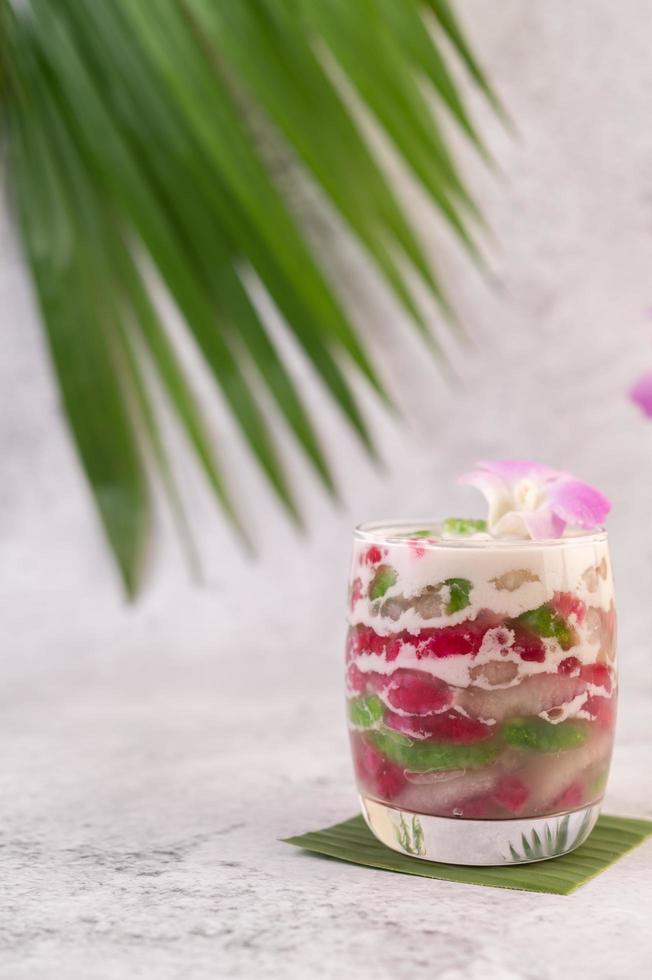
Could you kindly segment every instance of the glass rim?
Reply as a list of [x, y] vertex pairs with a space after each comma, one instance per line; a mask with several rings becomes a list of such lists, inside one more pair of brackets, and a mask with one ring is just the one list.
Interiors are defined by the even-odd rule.
[[394, 520], [384, 520], [363, 522], [354, 527], [354, 540], [386, 545], [391, 547], [408, 546], [418, 539], [419, 546], [431, 551], [456, 550], [473, 550], [482, 551], [490, 549], [507, 551], [531, 550], [572, 547], [574, 545], [608, 541], [607, 529], [601, 525], [592, 529], [573, 529], [571, 534], [559, 538], [533, 539], [488, 537], [483, 539], [459, 537], [435, 541], [424, 538], [402, 538], [388, 536], [386, 532], [396, 529], [400, 534], [402, 529], [434, 529], [442, 526], [443, 519], [422, 518], [410, 519], [401, 518]]

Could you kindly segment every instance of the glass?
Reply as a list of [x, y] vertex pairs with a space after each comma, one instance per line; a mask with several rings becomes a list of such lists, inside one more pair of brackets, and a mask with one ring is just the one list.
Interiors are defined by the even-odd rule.
[[356, 529], [349, 595], [346, 683], [350, 740], [363, 815], [374, 835], [391, 848], [427, 859], [452, 863], [486, 865], [524, 863], [565, 854], [584, 841], [597, 820], [612, 753], [616, 702], [615, 611], [606, 531], [582, 532], [547, 541], [497, 540], [483, 533], [445, 535], [440, 524], [426, 521], [367, 524]]

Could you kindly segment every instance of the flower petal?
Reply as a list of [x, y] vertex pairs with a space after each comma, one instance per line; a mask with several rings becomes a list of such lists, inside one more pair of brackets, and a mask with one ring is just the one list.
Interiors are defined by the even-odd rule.
[[560, 472], [544, 465], [532, 461], [518, 460], [504, 460], [502, 461], [481, 461], [476, 464], [479, 470], [494, 474], [500, 477], [510, 484], [526, 477], [545, 480], [555, 478], [561, 475]]
[[465, 485], [471, 485], [480, 491], [484, 496], [488, 505], [487, 521], [490, 532], [503, 515], [513, 507], [512, 493], [509, 484], [498, 475], [478, 469], [459, 478], [458, 482]]
[[530, 535], [525, 520], [525, 515], [521, 512], [517, 510], [511, 510], [502, 515], [498, 521], [489, 527], [490, 531], [497, 537], [526, 538]]
[[594, 487], [582, 481], [570, 478], [559, 481], [550, 486], [549, 493], [550, 508], [560, 518], [567, 523], [576, 525], [588, 529], [596, 527], [601, 524], [611, 508], [611, 503], [608, 498]]
[[629, 392], [630, 399], [637, 405], [638, 405], [646, 416], [652, 417], [652, 372], [648, 372], [640, 377], [637, 382], [633, 385]]
[[562, 537], [566, 526], [566, 521], [560, 517], [548, 507], [546, 507], [534, 512], [523, 514], [524, 522], [531, 538], [535, 540], [542, 540]]

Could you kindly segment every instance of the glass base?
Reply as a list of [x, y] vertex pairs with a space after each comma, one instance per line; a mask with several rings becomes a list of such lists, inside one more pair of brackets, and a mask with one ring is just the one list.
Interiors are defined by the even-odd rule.
[[547, 816], [500, 820], [478, 820], [432, 816], [399, 809], [360, 795], [360, 804], [365, 821], [376, 838], [391, 849], [423, 860], [462, 865], [489, 866], [522, 864], [551, 859], [572, 851], [585, 841], [596, 823], [600, 811], [601, 801], [573, 811]]

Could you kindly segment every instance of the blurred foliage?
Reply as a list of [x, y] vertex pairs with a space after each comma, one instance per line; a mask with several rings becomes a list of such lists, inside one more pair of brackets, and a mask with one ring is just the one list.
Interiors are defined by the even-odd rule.
[[430, 88], [481, 154], [486, 154], [447, 62], [456, 55], [497, 112], [502, 111], [445, 0], [23, 0], [0, 0], [2, 32], [2, 130], [7, 149], [6, 179], [40, 306], [65, 411], [107, 535], [130, 595], [137, 590], [150, 528], [151, 478], [158, 470], [185, 535], [187, 527], [152, 397], [152, 377], [161, 386], [230, 522], [246, 537], [191, 384], [152, 297], [150, 267], [171, 298], [269, 483], [295, 521], [300, 512], [256, 391], [267, 392], [329, 492], [336, 489], [307, 408], [248, 291], [246, 278], [254, 272], [322, 383], [370, 453], [373, 439], [346, 377], [353, 369], [386, 401], [366, 346], [306, 239], [260, 145], [251, 119], [259, 118], [324, 193], [368, 255], [420, 331], [429, 336], [404, 274], [411, 265], [452, 320], [446, 294], [365, 140], [341, 88], [353, 90], [469, 252], [478, 258], [473, 232], [479, 219], [426, 88]]

